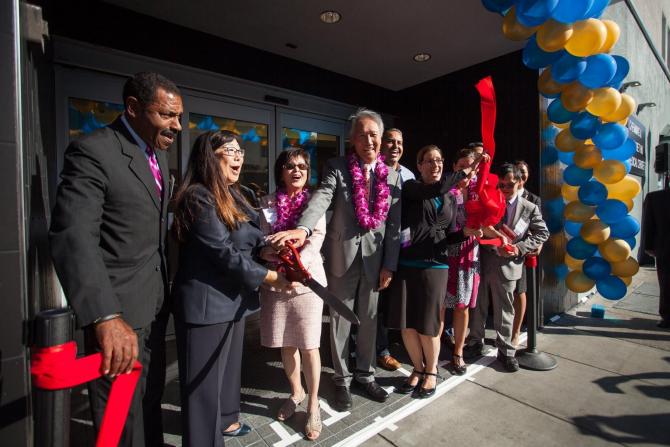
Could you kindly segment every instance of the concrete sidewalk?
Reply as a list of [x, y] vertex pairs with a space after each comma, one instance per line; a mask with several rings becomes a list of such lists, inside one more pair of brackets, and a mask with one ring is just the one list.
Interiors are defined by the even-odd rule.
[[[659, 292], [655, 269], [641, 269], [626, 297], [618, 302], [608, 301], [596, 294], [546, 327], [538, 337], [538, 349], [555, 356], [559, 366], [552, 371], [538, 372], [523, 370], [513, 374], [504, 372], [495, 361], [419, 410], [390, 426], [363, 443], [367, 447], [404, 446], [543, 446], [670, 445], [670, 330], [657, 328]], [[604, 319], [591, 319], [590, 310], [593, 304], [603, 304], [606, 310]]]

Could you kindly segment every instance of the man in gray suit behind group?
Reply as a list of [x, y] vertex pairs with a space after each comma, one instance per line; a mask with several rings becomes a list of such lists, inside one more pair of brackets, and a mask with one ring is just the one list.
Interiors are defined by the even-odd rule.
[[[354, 374], [348, 369], [350, 323], [330, 309], [331, 347], [336, 389], [333, 407], [340, 412], [350, 409], [352, 404], [349, 388], [353, 377], [371, 399], [383, 402], [388, 398], [388, 393], [375, 382], [374, 375], [374, 363], [376, 351], [377, 308], [379, 292], [389, 286], [397, 265], [400, 242], [400, 182], [398, 173], [393, 169], [386, 169], [378, 157], [380, 151], [383, 123], [379, 114], [368, 109], [359, 109], [351, 118], [350, 140], [354, 151], [347, 156], [330, 159], [327, 163], [321, 183], [314, 193], [295, 230], [278, 233], [269, 239], [277, 248], [290, 239], [302, 244], [320, 218], [332, 204], [333, 215], [328, 225], [323, 251], [329, 289], [351, 308], [356, 304], [356, 312], [361, 322], [358, 328], [356, 352], [356, 368]], [[387, 216], [380, 216], [379, 223], [368, 230], [360, 222], [361, 212], [372, 215], [375, 207], [379, 207], [380, 173], [387, 170], [386, 183], [389, 189], [388, 202], [390, 206]], [[356, 210], [355, 190], [350, 161], [357, 165], [366, 180], [359, 180], [358, 184], [367, 198], [367, 208]]]

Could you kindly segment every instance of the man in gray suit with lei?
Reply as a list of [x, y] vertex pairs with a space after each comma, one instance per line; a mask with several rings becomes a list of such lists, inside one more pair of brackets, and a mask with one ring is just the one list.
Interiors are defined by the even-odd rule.
[[355, 310], [361, 322], [358, 328], [355, 371], [350, 371], [347, 362], [349, 355], [348, 342], [352, 324], [330, 309], [331, 347], [336, 391], [332, 407], [339, 411], [351, 409], [352, 403], [349, 388], [353, 379], [370, 398], [382, 402], [388, 398], [388, 393], [377, 384], [374, 378], [374, 362], [376, 351], [377, 304], [379, 292], [389, 286], [397, 265], [400, 242], [400, 181], [397, 171], [387, 168], [379, 154], [384, 127], [380, 115], [368, 109], [360, 109], [351, 116], [350, 141], [353, 147], [347, 156], [330, 159], [327, 163], [321, 183], [304, 211], [296, 229], [282, 232], [270, 237], [271, 242], [278, 248], [289, 239], [300, 245], [311, 232], [320, 217], [332, 206], [333, 215], [328, 224], [323, 250], [328, 288], [351, 308]]

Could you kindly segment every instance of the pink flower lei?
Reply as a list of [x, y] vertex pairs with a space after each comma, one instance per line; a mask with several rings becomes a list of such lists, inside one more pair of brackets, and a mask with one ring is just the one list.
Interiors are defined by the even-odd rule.
[[385, 219], [389, 210], [388, 198], [390, 194], [389, 187], [387, 183], [388, 169], [384, 162], [384, 158], [381, 154], [377, 158], [375, 173], [374, 191], [370, 191], [374, 196], [374, 203], [371, 213], [368, 201], [366, 198], [366, 186], [365, 177], [363, 173], [357, 156], [352, 152], [348, 157], [348, 166], [353, 182], [353, 198], [356, 215], [360, 227], [366, 230], [372, 230], [380, 226]]
[[308, 190], [304, 189], [292, 199], [284, 189], [278, 189], [275, 194], [276, 202], [275, 206], [277, 215], [276, 220], [272, 226], [273, 233], [290, 229], [294, 229], [309, 200], [310, 195]]

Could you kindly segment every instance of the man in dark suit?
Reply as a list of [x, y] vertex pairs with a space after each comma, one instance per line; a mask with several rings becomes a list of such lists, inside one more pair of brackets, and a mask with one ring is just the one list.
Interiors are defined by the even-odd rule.
[[656, 266], [660, 292], [659, 301], [659, 312], [661, 319], [658, 326], [662, 328], [670, 328], [670, 269], [667, 264], [670, 259], [670, 234], [668, 230], [670, 226], [670, 189], [647, 193], [644, 202], [642, 220], [642, 245], [646, 253], [656, 258]]
[[164, 337], [165, 318], [156, 319], [156, 315], [167, 316], [163, 306], [168, 291], [165, 249], [169, 174], [167, 152], [181, 128], [182, 102], [179, 90], [171, 81], [156, 73], [138, 73], [126, 82], [123, 90], [124, 114], [110, 125], [71, 143], [66, 152], [50, 230], [51, 249], [56, 269], [68, 302], [74, 309], [79, 327], [83, 328], [87, 353], [102, 351], [101, 378], [89, 383], [89, 395], [95, 428], [99, 429], [111, 384], [116, 376], [130, 371], [135, 360], [143, 364], [142, 376], [135, 391], [120, 444], [126, 446], [141, 446], [146, 445], [162, 445], [162, 427], [160, 421], [160, 401], [165, 376]]

